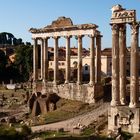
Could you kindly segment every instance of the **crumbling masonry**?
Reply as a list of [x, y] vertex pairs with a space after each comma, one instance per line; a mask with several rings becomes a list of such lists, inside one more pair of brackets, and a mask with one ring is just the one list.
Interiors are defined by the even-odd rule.
[[[120, 127], [124, 130], [131, 132], [139, 132], [140, 128], [140, 108], [138, 98], [139, 98], [139, 94], [138, 67], [138, 51], [139, 43], [138, 45], [139, 26], [139, 22], [136, 21], [136, 11], [134, 10], [128, 10], [124, 9], [121, 5], [115, 5], [117, 6], [113, 6], [112, 11], [111, 24], [110, 22], [112, 29], [112, 96], [111, 107], [109, 111], [108, 122], [108, 128], [109, 130], [113, 130]], [[131, 57], [130, 76], [130, 101], [128, 104], [126, 101], [126, 24], [129, 24], [131, 27]]]
[[[73, 25], [72, 19], [64, 17], [59, 17], [57, 20], [52, 22], [52, 24], [40, 29], [31, 28], [30, 31], [32, 34], [32, 39], [34, 40], [33, 53], [33, 92], [35, 93], [37, 92], [38, 76], [38, 41], [41, 41], [41, 70], [42, 88], [41, 93], [45, 94], [50, 92], [57, 93], [60, 97], [74, 100], [78, 100], [89, 103], [95, 103], [97, 99], [101, 98], [103, 94], [103, 92], [101, 84], [101, 37], [102, 37], [100, 33], [97, 29], [98, 26], [94, 24], [89, 24]], [[89, 84], [83, 84], [82, 81], [82, 39], [85, 35], [89, 37], [91, 41], [90, 46], [90, 80]], [[73, 36], [77, 38], [78, 48], [78, 62], [77, 79], [77, 83], [70, 83], [70, 73], [71, 69], [70, 62], [70, 45], [71, 37], [74, 37]], [[58, 74], [59, 70], [58, 63], [58, 53], [59, 41], [60, 37], [64, 37], [66, 40], [66, 65], [67, 63], [65, 70], [65, 83], [60, 85], [59, 82], [62, 79], [58, 79]], [[54, 79], [53, 83], [48, 83], [48, 63], [48, 40], [51, 38], [55, 39], [54, 40], [54, 70], [53, 68], [54, 74], [53, 79]], [[95, 60], [95, 50], [96, 52], [96, 63]], [[96, 69], [95, 66], [95, 62], [96, 64]]]

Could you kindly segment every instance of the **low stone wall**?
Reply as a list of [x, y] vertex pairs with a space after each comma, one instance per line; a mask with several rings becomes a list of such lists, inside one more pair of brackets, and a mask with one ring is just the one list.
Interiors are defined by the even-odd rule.
[[48, 92], [52, 92], [55, 93], [62, 98], [74, 100], [76, 100], [88, 103], [94, 103], [99, 99], [103, 97], [103, 89], [102, 85], [98, 85], [96, 84], [93, 86], [88, 85], [90, 84], [85, 84], [79, 85], [75, 83], [64, 84], [58, 85], [54, 85], [51, 83], [47, 83], [47, 88]]

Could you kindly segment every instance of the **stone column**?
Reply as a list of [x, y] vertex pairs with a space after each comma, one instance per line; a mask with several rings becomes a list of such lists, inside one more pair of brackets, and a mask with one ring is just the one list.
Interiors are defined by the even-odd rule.
[[130, 76], [131, 77], [130, 81], [131, 79], [130, 84], [130, 102], [129, 107], [133, 108], [137, 107], [138, 103], [138, 94], [139, 92], [138, 81], [139, 83], [138, 78], [138, 62], [139, 64], [138, 57], [138, 45], [139, 47], [138, 39], [139, 31], [139, 27], [137, 23], [135, 23], [131, 25], [131, 65], [130, 67], [131, 71]]
[[94, 36], [90, 36], [91, 40], [90, 47], [90, 81], [89, 83], [92, 87], [95, 83], [95, 37]]
[[33, 92], [36, 93], [37, 88], [36, 85], [37, 87], [38, 73], [38, 50], [37, 39], [33, 39], [34, 43], [33, 48]]
[[123, 25], [124, 24], [120, 25], [119, 32], [119, 48], [120, 52], [119, 50], [120, 62], [120, 101], [122, 105], [125, 105], [126, 103], [126, 26], [125, 24]]
[[101, 84], [101, 38], [102, 36], [101, 35], [97, 35], [96, 40], [96, 78], [95, 76], [96, 79], [95, 80], [97, 84]]
[[44, 67], [43, 63], [44, 55], [44, 41], [45, 40], [41, 39], [41, 80], [43, 80]]
[[71, 36], [67, 36], [65, 37], [66, 39], [66, 76], [65, 83], [68, 84], [70, 80], [70, 72], [71, 74], [70, 67], [70, 40]]
[[59, 37], [53, 37], [54, 39], [54, 44], [55, 42], [54, 49], [54, 82], [53, 80], [54, 85], [57, 85], [58, 81], [58, 73], [59, 75], [58, 66], [58, 41]]
[[44, 69], [43, 74], [43, 83], [42, 90], [42, 94], [46, 94], [47, 93], [47, 89], [46, 85], [48, 78], [48, 62], [49, 64], [48, 57], [48, 41], [49, 37], [45, 38], [44, 37], [44, 42], [43, 55], [44, 53], [43, 57], [44, 55], [43, 61], [43, 65]]
[[78, 67], [77, 80], [77, 84], [79, 84], [79, 86], [82, 82], [82, 37], [84, 36], [79, 35], [78, 38]]
[[112, 27], [112, 97], [111, 106], [115, 106], [120, 104], [119, 88], [119, 28], [117, 24], [113, 24]]

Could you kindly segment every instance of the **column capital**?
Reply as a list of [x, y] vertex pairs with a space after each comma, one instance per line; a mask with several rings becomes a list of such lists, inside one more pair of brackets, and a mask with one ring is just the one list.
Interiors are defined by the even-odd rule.
[[88, 37], [93, 38], [97, 37], [94, 35], [88, 35]]
[[52, 37], [53, 39], [57, 40], [61, 37], [59, 36], [56, 36]]
[[138, 34], [139, 30], [139, 23], [132, 23], [131, 26], [131, 35], [133, 35]]
[[118, 33], [119, 29], [119, 25], [115, 24], [110, 25], [113, 27], [111, 27], [112, 31], [112, 34], [114, 34]]
[[64, 36], [64, 38], [68, 39], [72, 38], [72, 35], [67, 35], [69, 36]]
[[37, 40], [37, 38], [30, 38], [33, 40]]
[[44, 37], [41, 39], [46, 40], [50, 39], [50, 37]]
[[79, 39], [83, 39], [81, 38], [85, 36], [83, 35], [76, 35], [75, 37], [77, 41], [78, 37]]
[[119, 24], [119, 31], [123, 31], [122, 32], [126, 31], [126, 25], [125, 24], [121, 24], [120, 26]]

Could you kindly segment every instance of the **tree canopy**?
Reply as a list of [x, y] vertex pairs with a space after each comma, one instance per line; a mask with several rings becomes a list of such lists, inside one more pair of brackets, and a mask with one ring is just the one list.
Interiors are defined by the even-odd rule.
[[15, 59], [16, 57], [14, 64], [15, 66], [19, 71], [21, 79], [19, 80], [26, 81], [29, 79], [30, 74], [32, 71], [33, 57], [32, 58], [33, 52], [33, 50], [31, 45], [21, 45], [17, 47], [15, 51], [16, 56]]
[[20, 37], [19, 39], [15, 38], [13, 34], [7, 32], [4, 32], [0, 33], [0, 44], [5, 45], [18, 45], [23, 44], [22, 40]]

